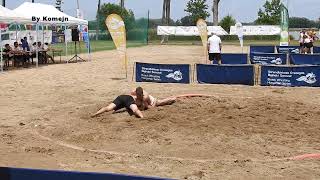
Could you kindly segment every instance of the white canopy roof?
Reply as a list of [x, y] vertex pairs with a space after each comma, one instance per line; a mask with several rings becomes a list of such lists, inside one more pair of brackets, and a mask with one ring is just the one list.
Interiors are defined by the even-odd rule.
[[24, 23], [31, 22], [31, 19], [29, 19], [20, 14], [13, 11], [2, 6], [0, 6], [0, 23], [11, 23], [15, 22], [20, 23]]
[[60, 11], [53, 6], [51, 5], [36, 3], [25, 2], [15, 9], [13, 11], [17, 13], [21, 14], [27, 17], [35, 23], [38, 22], [42, 24], [52, 24], [77, 25], [88, 25], [88, 21], [86, 20], [76, 18], [66, 14]]

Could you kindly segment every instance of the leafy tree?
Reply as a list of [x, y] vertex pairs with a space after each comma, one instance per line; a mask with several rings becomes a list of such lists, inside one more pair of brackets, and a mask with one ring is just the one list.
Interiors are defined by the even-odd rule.
[[236, 20], [230, 15], [225, 16], [220, 22], [219, 25], [220, 26], [225, 30], [228, 32], [230, 32], [230, 27], [236, 24]]
[[267, 25], [276, 25], [280, 24], [281, 18], [281, 0], [271, 0], [271, 2], [268, 0], [267, 0], [263, 6], [264, 9], [259, 9], [258, 14], [258, 18], [255, 22], [256, 24]]
[[186, 16], [182, 18], [176, 22], [177, 25], [184, 26], [190, 26], [194, 25], [192, 18], [190, 16]]
[[208, 6], [206, 0], [189, 0], [189, 1], [185, 10], [188, 14], [189, 12], [189, 17], [190, 17], [192, 21], [192, 25], [195, 25], [198, 19], [202, 18], [203, 19], [207, 19], [205, 18], [209, 17], [209, 13], [207, 12]]
[[289, 22], [290, 28], [314, 28], [318, 27], [318, 25], [315, 21], [307, 19], [308, 18], [296, 17], [291, 17], [290, 19], [289, 17]]
[[105, 19], [111, 14], [117, 14], [121, 16], [124, 21], [127, 30], [130, 29], [134, 28], [135, 24], [135, 17], [133, 11], [125, 9], [126, 8], [120, 8], [122, 7], [116, 4], [108, 3], [107, 4], [103, 4], [98, 12], [100, 16], [100, 20], [101, 19], [99, 23], [100, 29], [106, 30]]

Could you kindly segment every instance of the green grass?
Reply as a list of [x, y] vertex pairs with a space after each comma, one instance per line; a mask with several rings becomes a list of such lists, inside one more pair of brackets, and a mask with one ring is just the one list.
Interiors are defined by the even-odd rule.
[[[112, 41], [100, 40], [98, 41], [90, 41], [91, 45], [91, 52], [103, 51], [107, 50], [111, 50], [115, 49], [114, 43]], [[133, 47], [137, 47], [143, 46], [147, 45], [145, 44], [140, 41], [127, 41], [127, 46], [128, 48]], [[81, 53], [87, 53], [87, 51], [88, 51], [84, 42], [80, 42], [80, 48], [79, 47], [79, 43], [77, 43], [77, 51]], [[52, 45], [53, 48], [63, 50], [62, 55], [66, 54], [65, 53], [65, 43], [58, 43]], [[68, 46], [68, 54], [74, 54], [75, 51], [74, 42], [70, 42], [67, 46]], [[80, 49], [80, 51], [78, 50]]]

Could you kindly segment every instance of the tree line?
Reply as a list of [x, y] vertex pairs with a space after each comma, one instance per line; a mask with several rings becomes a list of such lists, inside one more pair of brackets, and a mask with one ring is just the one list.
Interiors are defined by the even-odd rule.
[[[207, 19], [210, 15], [207, 0], [189, 0], [184, 10], [187, 14], [187, 15], [177, 20], [173, 20], [170, 16], [170, 12], [171, 0], [163, 0], [162, 18], [149, 20], [149, 28], [155, 28], [160, 25], [185, 26], [192, 26], [196, 25], [196, 21], [200, 18]], [[120, 15], [124, 20], [128, 28], [131, 28], [138, 24], [132, 23], [136, 21], [135, 20], [134, 12], [125, 8], [124, 5], [124, 0], [121, 0], [120, 5], [116, 4], [108, 3], [102, 5], [98, 4], [97, 19], [99, 23], [93, 21], [89, 22], [91, 27], [95, 27], [98, 25], [101, 29], [105, 30], [104, 20], [108, 15], [112, 13], [116, 13]], [[257, 13], [257, 19], [252, 22], [242, 23], [248, 25], [276, 25], [280, 24], [280, 12], [281, 0], [267, 0]], [[214, 17], [211, 22], [209, 20], [208, 25], [219, 25], [223, 27], [226, 31], [229, 31], [230, 27], [236, 23], [236, 19], [232, 15], [228, 15], [222, 18], [220, 22], [218, 22], [218, 7], [221, 0], [213, 0], [212, 12]], [[316, 20], [312, 20], [304, 17], [289, 17], [289, 28], [320, 28], [320, 19]]]

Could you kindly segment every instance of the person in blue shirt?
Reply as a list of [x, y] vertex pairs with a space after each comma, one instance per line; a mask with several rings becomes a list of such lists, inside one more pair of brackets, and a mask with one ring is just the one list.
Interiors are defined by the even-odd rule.
[[29, 42], [28, 44], [27, 37], [23, 37], [25, 38], [21, 40], [22, 44], [22, 47], [24, 51], [30, 51]]

